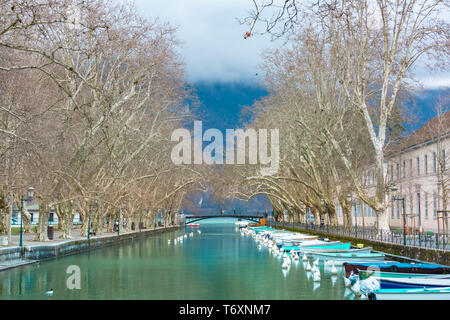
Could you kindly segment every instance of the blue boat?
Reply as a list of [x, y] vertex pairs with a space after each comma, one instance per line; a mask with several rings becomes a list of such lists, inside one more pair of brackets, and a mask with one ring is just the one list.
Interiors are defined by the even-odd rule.
[[379, 278], [380, 286], [381, 289], [400, 289], [423, 288], [429, 288], [450, 287], [450, 276], [446, 275], [442, 277], [442, 275], [436, 275], [432, 276], [420, 277], [396, 278]]
[[345, 273], [348, 278], [352, 270], [355, 274], [359, 273], [363, 279], [376, 272], [378, 276], [387, 277], [408, 277], [425, 276], [431, 274], [450, 274], [450, 267], [448, 266], [428, 263], [403, 263], [392, 261], [386, 261], [382, 262], [358, 263], [344, 263]]
[[440, 287], [438, 288], [421, 288], [405, 289], [401, 288], [387, 289], [382, 289], [375, 291], [376, 299], [381, 300], [450, 300], [450, 287]]
[[296, 252], [302, 252], [306, 251], [310, 252], [315, 250], [334, 249], [339, 249], [346, 250], [350, 249], [351, 245], [350, 241], [349, 243], [335, 243], [327, 245], [323, 244], [323, 245], [300, 246], [283, 246], [282, 249], [284, 251], [289, 251], [293, 250]]

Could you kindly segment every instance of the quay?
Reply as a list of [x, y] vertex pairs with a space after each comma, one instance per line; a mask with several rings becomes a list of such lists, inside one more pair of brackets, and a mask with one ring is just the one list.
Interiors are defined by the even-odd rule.
[[358, 244], [364, 244], [364, 246], [371, 246], [376, 251], [381, 251], [394, 257], [408, 258], [410, 260], [422, 261], [446, 265], [450, 265], [450, 249], [448, 243], [427, 246], [421, 245], [415, 245], [414, 241], [409, 241], [406, 246], [403, 245], [401, 239], [397, 239], [398, 237], [391, 234], [385, 234], [383, 240], [383, 235], [380, 236], [364, 234], [360, 227], [359, 234], [352, 230], [346, 232], [341, 228], [322, 226], [313, 226], [300, 223], [284, 222], [267, 221], [266, 224], [274, 228], [282, 229], [326, 237], [332, 240], [351, 241], [355, 246]]
[[73, 239], [58, 239], [42, 242], [26, 241], [24, 246], [21, 247], [16, 245], [5, 247], [0, 247], [0, 272], [9, 269], [39, 262], [40, 261], [67, 255], [71, 255], [127, 241], [132, 241], [136, 239], [142, 238], [156, 234], [175, 230], [181, 227], [177, 225], [175, 226], [161, 227], [124, 232], [117, 235], [116, 233], [93, 236], [88, 239], [85, 237], [82, 238], [78, 236]]

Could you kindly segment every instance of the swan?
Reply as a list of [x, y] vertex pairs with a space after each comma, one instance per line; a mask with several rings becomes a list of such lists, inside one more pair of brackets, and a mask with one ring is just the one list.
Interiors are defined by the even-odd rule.
[[316, 265], [313, 264], [312, 268], [311, 269], [312, 274], [313, 273], [317, 272], [318, 269]]
[[318, 266], [319, 262], [319, 259], [317, 259], [312, 263], [316, 266]]
[[346, 277], [344, 277], [344, 283], [346, 287], [350, 287], [351, 285], [351, 281]]
[[287, 269], [289, 266], [290, 264], [286, 261], [288, 260], [285, 260], [282, 265], [283, 270], [284, 269]]
[[357, 297], [361, 296], [360, 287], [360, 282], [358, 279], [353, 286], [352, 285], [351, 289]]
[[52, 288], [51, 289], [45, 292], [45, 294], [49, 296], [53, 295], [54, 292]]

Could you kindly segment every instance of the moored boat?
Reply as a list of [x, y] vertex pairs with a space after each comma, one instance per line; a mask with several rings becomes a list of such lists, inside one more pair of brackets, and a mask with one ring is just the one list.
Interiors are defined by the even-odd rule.
[[382, 289], [375, 291], [375, 295], [377, 300], [450, 300], [450, 287], [444, 287], [442, 288], [426, 288], [404, 289], [400, 288], [396, 289]]
[[382, 253], [353, 252], [341, 253], [322, 253], [316, 252], [318, 253], [313, 253], [313, 257], [322, 260], [345, 261], [358, 261], [362, 262], [367, 261], [375, 261], [384, 260], [386, 254]]
[[397, 278], [377, 278], [380, 282], [381, 289], [389, 289], [402, 288], [406, 289], [417, 288], [422, 288], [445, 287], [450, 287], [450, 275], [435, 275], [430, 277], [426, 276], [419, 277]]
[[385, 261], [381, 262], [357, 263], [347, 262], [349, 263], [344, 263], [346, 277], [348, 277], [352, 271], [356, 274], [361, 274], [363, 279], [368, 277], [376, 272], [376, 276], [389, 277], [406, 277], [421, 276], [437, 274], [450, 274], [450, 267], [442, 265], [423, 263], [403, 263], [392, 261]]
[[301, 248], [299, 252], [304, 253], [308, 256], [310, 256], [316, 253], [369, 253], [372, 251], [372, 247], [360, 248], [340, 249], [334, 249], [333, 247], [329, 249], [327, 248]]
[[[337, 243], [331, 244], [327, 243], [316, 245], [304, 245], [299, 247], [298, 251], [302, 253], [321, 252], [325, 253], [330, 252], [328, 253], [349, 252], [353, 252], [349, 250], [358, 250], [358, 253], [360, 249], [351, 249], [351, 243], [349, 242], [347, 243]], [[367, 252], [367, 249], [363, 250]], [[369, 248], [369, 252], [370, 250], [372, 248]]]
[[200, 227], [200, 224], [190, 223], [186, 225], [189, 227]]

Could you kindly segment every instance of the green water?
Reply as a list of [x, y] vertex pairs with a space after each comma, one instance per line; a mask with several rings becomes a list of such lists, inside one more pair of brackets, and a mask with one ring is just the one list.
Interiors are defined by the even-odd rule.
[[[0, 272], [0, 299], [176, 299], [252, 299], [281, 299], [285, 300], [310, 299], [354, 299], [351, 290], [345, 287], [342, 274], [331, 276], [331, 266], [320, 264], [321, 282], [313, 282], [310, 272], [306, 272], [302, 261], [294, 262], [288, 270], [281, 270], [282, 258], [275, 258], [264, 245], [260, 251], [254, 239], [249, 236], [242, 236], [236, 229], [233, 219], [205, 222], [200, 226], [201, 234], [193, 230], [194, 235], [184, 239], [183, 243], [173, 244], [173, 238], [185, 234], [184, 229], [156, 235], [116, 246], [103, 248], [78, 255], [63, 257], [28, 266]], [[79, 266], [81, 273], [81, 289], [68, 289], [66, 283], [70, 274], [66, 273], [67, 268], [72, 265]], [[44, 293], [51, 288], [55, 291], [51, 297]]]

